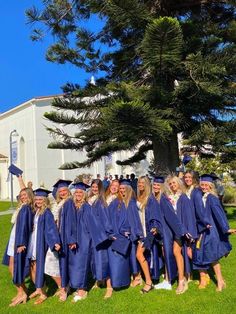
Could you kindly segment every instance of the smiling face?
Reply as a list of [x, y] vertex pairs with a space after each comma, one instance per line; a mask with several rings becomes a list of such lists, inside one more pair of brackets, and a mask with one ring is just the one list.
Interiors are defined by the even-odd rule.
[[119, 191], [119, 182], [115, 181], [113, 181], [110, 186], [110, 193], [113, 195], [118, 193]]
[[62, 187], [58, 189], [58, 194], [61, 199], [65, 199], [69, 197], [69, 191], [67, 187]]
[[173, 178], [169, 180], [168, 184], [171, 191], [171, 192], [176, 193], [179, 189], [179, 185], [177, 181], [178, 180], [176, 180]]
[[91, 187], [91, 190], [94, 195], [98, 195], [99, 193], [99, 189], [97, 184], [95, 183], [93, 183]]
[[202, 181], [200, 183], [200, 187], [203, 193], [205, 193], [210, 192], [211, 188], [210, 184], [208, 183], [210, 182]]
[[161, 189], [161, 183], [153, 182], [153, 191], [155, 194], [160, 193]]
[[81, 202], [82, 201], [84, 197], [84, 193], [86, 192], [82, 191], [84, 190], [79, 189], [75, 190], [74, 194], [75, 198], [75, 199], [77, 202]]
[[193, 183], [193, 178], [191, 174], [190, 173], [186, 173], [184, 176], [184, 181], [187, 187], [190, 187]]
[[36, 208], [41, 208], [43, 205], [45, 201], [45, 198], [41, 196], [35, 196], [34, 200], [34, 204]]
[[24, 204], [28, 203], [29, 202], [29, 198], [27, 192], [25, 191], [21, 191], [20, 194], [19, 199], [20, 197], [20, 201]]
[[126, 186], [121, 184], [119, 188], [119, 191], [122, 197], [125, 198], [126, 194]]
[[143, 192], [145, 189], [145, 180], [141, 178], [141, 179], [138, 180], [138, 186], [137, 184], [139, 192]]

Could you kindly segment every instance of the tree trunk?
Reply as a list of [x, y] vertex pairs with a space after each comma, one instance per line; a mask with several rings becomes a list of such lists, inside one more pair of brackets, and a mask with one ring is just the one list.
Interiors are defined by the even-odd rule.
[[166, 142], [162, 142], [156, 138], [153, 141], [153, 148], [155, 167], [156, 174], [160, 174], [165, 175], [171, 172], [175, 172], [176, 168], [179, 164], [179, 154], [178, 143], [177, 132], [172, 134], [170, 140]]

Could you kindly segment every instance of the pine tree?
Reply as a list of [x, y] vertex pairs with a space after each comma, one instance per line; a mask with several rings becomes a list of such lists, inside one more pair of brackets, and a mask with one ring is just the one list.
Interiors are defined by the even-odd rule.
[[[127, 150], [134, 152], [130, 159], [117, 162], [124, 165], [139, 161], [145, 158], [148, 151], [153, 151], [157, 171], [174, 170], [179, 162], [177, 133], [182, 133], [184, 139], [199, 149], [207, 145], [221, 154], [222, 158], [233, 159], [236, 153], [235, 136], [236, 132], [235, 111], [236, 28], [235, 15], [235, 1], [201, 1], [187, 0], [183, 1], [115, 0], [83, 0], [79, 1], [57, 0], [44, 0], [43, 11], [33, 8], [26, 11], [30, 23], [38, 23], [42, 27], [34, 29], [31, 39], [38, 40], [43, 36], [43, 26], [54, 35], [55, 42], [48, 50], [46, 56], [49, 61], [61, 63], [69, 62], [91, 73], [102, 74], [96, 85], [88, 84], [83, 88], [75, 84], [65, 84], [64, 89], [65, 96], [54, 101], [53, 105], [56, 110], [45, 114], [46, 118], [57, 123], [77, 125], [79, 131], [75, 134], [66, 134], [59, 128], [49, 129], [56, 137], [55, 141], [49, 144], [49, 148], [57, 148], [81, 150], [85, 149], [88, 157], [82, 164], [76, 161], [62, 165], [64, 169], [89, 166], [95, 161], [108, 154], [116, 151]], [[103, 28], [97, 32], [93, 32], [81, 26], [81, 22], [89, 19], [94, 15], [104, 21]]]

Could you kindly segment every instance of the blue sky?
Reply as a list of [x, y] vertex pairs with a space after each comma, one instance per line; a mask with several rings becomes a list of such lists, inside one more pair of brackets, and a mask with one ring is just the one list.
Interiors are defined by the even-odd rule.
[[69, 64], [63, 65], [54, 64], [46, 61], [45, 56], [46, 49], [52, 42], [52, 38], [48, 38], [43, 42], [34, 43], [30, 39], [30, 34], [31, 26], [26, 23], [25, 10], [33, 5], [38, 6], [42, 2], [39, 0], [13, 0], [3, 1], [0, 1], [0, 37], [1, 42], [0, 57], [0, 113], [8, 110], [28, 100], [37, 96], [46, 96], [61, 93], [60, 87], [67, 82], [79, 83], [83, 85], [85, 80], [89, 79], [91, 75]]

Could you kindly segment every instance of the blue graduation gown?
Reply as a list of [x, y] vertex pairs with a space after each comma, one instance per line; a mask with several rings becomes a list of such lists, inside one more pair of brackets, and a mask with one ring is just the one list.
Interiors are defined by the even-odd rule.
[[110, 245], [109, 235], [112, 234], [111, 227], [110, 229], [108, 215], [105, 206], [99, 198], [98, 200], [93, 203], [90, 210], [89, 215], [88, 225], [89, 231], [91, 235], [92, 241], [92, 258], [91, 263], [92, 271], [93, 275], [96, 280], [103, 280], [109, 278], [110, 274], [109, 269], [108, 252], [108, 248]]
[[224, 256], [225, 256], [231, 251], [232, 247], [229, 241], [229, 236], [227, 232], [229, 229], [227, 218], [218, 198], [212, 194], [208, 194], [206, 202], [204, 219], [213, 227], [206, 229], [202, 232], [202, 237], [200, 245], [200, 249], [195, 247], [193, 254], [193, 262], [197, 267], [201, 269], [201, 266], [208, 265], [212, 263], [217, 261]]
[[88, 226], [89, 222], [89, 217], [91, 209], [90, 205], [88, 203], [84, 203], [79, 209], [76, 209], [76, 215], [77, 237], [77, 241], [78, 247], [74, 250], [69, 250], [69, 267], [70, 287], [78, 289], [87, 289], [88, 280], [88, 276], [90, 268], [90, 263], [92, 256], [91, 257], [92, 252], [91, 241], [91, 237]]
[[66, 287], [68, 285], [69, 281], [69, 264], [68, 260], [69, 252], [69, 244], [75, 244], [77, 240], [76, 229], [76, 210], [73, 202], [72, 199], [68, 199], [64, 204], [61, 209], [59, 215], [59, 231], [62, 247], [60, 252], [59, 253], [59, 260], [61, 279], [62, 283], [62, 287]]
[[150, 195], [145, 210], [145, 218], [146, 232], [147, 236], [152, 236], [151, 232], [150, 232], [152, 228], [156, 228], [158, 233], [157, 232], [157, 236], [154, 237], [154, 240], [150, 248], [150, 251], [149, 249], [145, 251], [145, 255], [149, 263], [150, 271], [152, 279], [157, 280], [159, 279], [160, 274], [160, 270], [163, 266], [161, 254], [160, 250], [158, 248], [158, 240], [162, 240], [163, 224], [163, 218], [161, 212], [159, 203], [157, 201], [153, 195]]
[[[24, 280], [27, 275], [25, 266], [26, 264], [26, 259], [28, 244], [31, 231], [32, 233], [33, 223], [33, 219], [34, 215], [31, 206], [27, 205], [23, 205], [18, 214], [16, 222], [15, 242], [14, 255], [14, 264], [13, 283], [17, 285], [24, 283]], [[10, 258], [7, 254], [8, 244], [3, 258], [3, 265], [9, 265]], [[17, 248], [21, 246], [25, 246], [26, 250], [21, 253], [17, 253]]]
[[[36, 241], [36, 248], [37, 252], [36, 261], [36, 269], [35, 288], [42, 288], [44, 284], [44, 274], [45, 260], [46, 254], [48, 250], [48, 247], [53, 251], [56, 243], [60, 244], [60, 240], [58, 230], [56, 225], [54, 219], [53, 215], [50, 209], [47, 208], [43, 214], [39, 216], [38, 221]], [[30, 267], [30, 258], [27, 258], [26, 265], [26, 269]]]
[[[113, 250], [111, 246], [108, 249], [109, 266], [110, 270], [110, 275], [112, 287], [118, 288], [130, 285], [130, 276], [129, 257], [128, 250], [126, 255], [123, 255], [118, 252]], [[128, 220], [128, 215], [127, 210], [123, 202], [117, 198], [111, 202], [111, 203], [108, 207], [108, 215], [111, 227], [115, 237], [119, 239], [119, 237], [125, 238], [125, 232], [131, 233], [131, 229]]]
[[129, 257], [130, 255], [130, 268], [131, 274], [135, 274], [139, 273], [140, 269], [140, 267], [136, 257], [137, 245], [138, 240], [143, 238], [143, 232], [141, 223], [140, 219], [136, 200], [134, 199], [135, 198], [131, 199], [127, 207], [128, 220], [131, 230], [130, 238], [131, 242], [130, 252]]
[[[184, 226], [186, 228], [187, 232], [191, 234], [194, 239], [198, 239], [197, 226], [195, 212], [193, 205], [189, 198], [185, 194], [181, 194], [177, 202], [177, 215]], [[184, 260], [185, 272], [186, 274], [190, 274], [192, 270], [191, 262], [187, 254], [187, 248], [188, 246], [186, 241], [183, 241], [182, 251]]]

